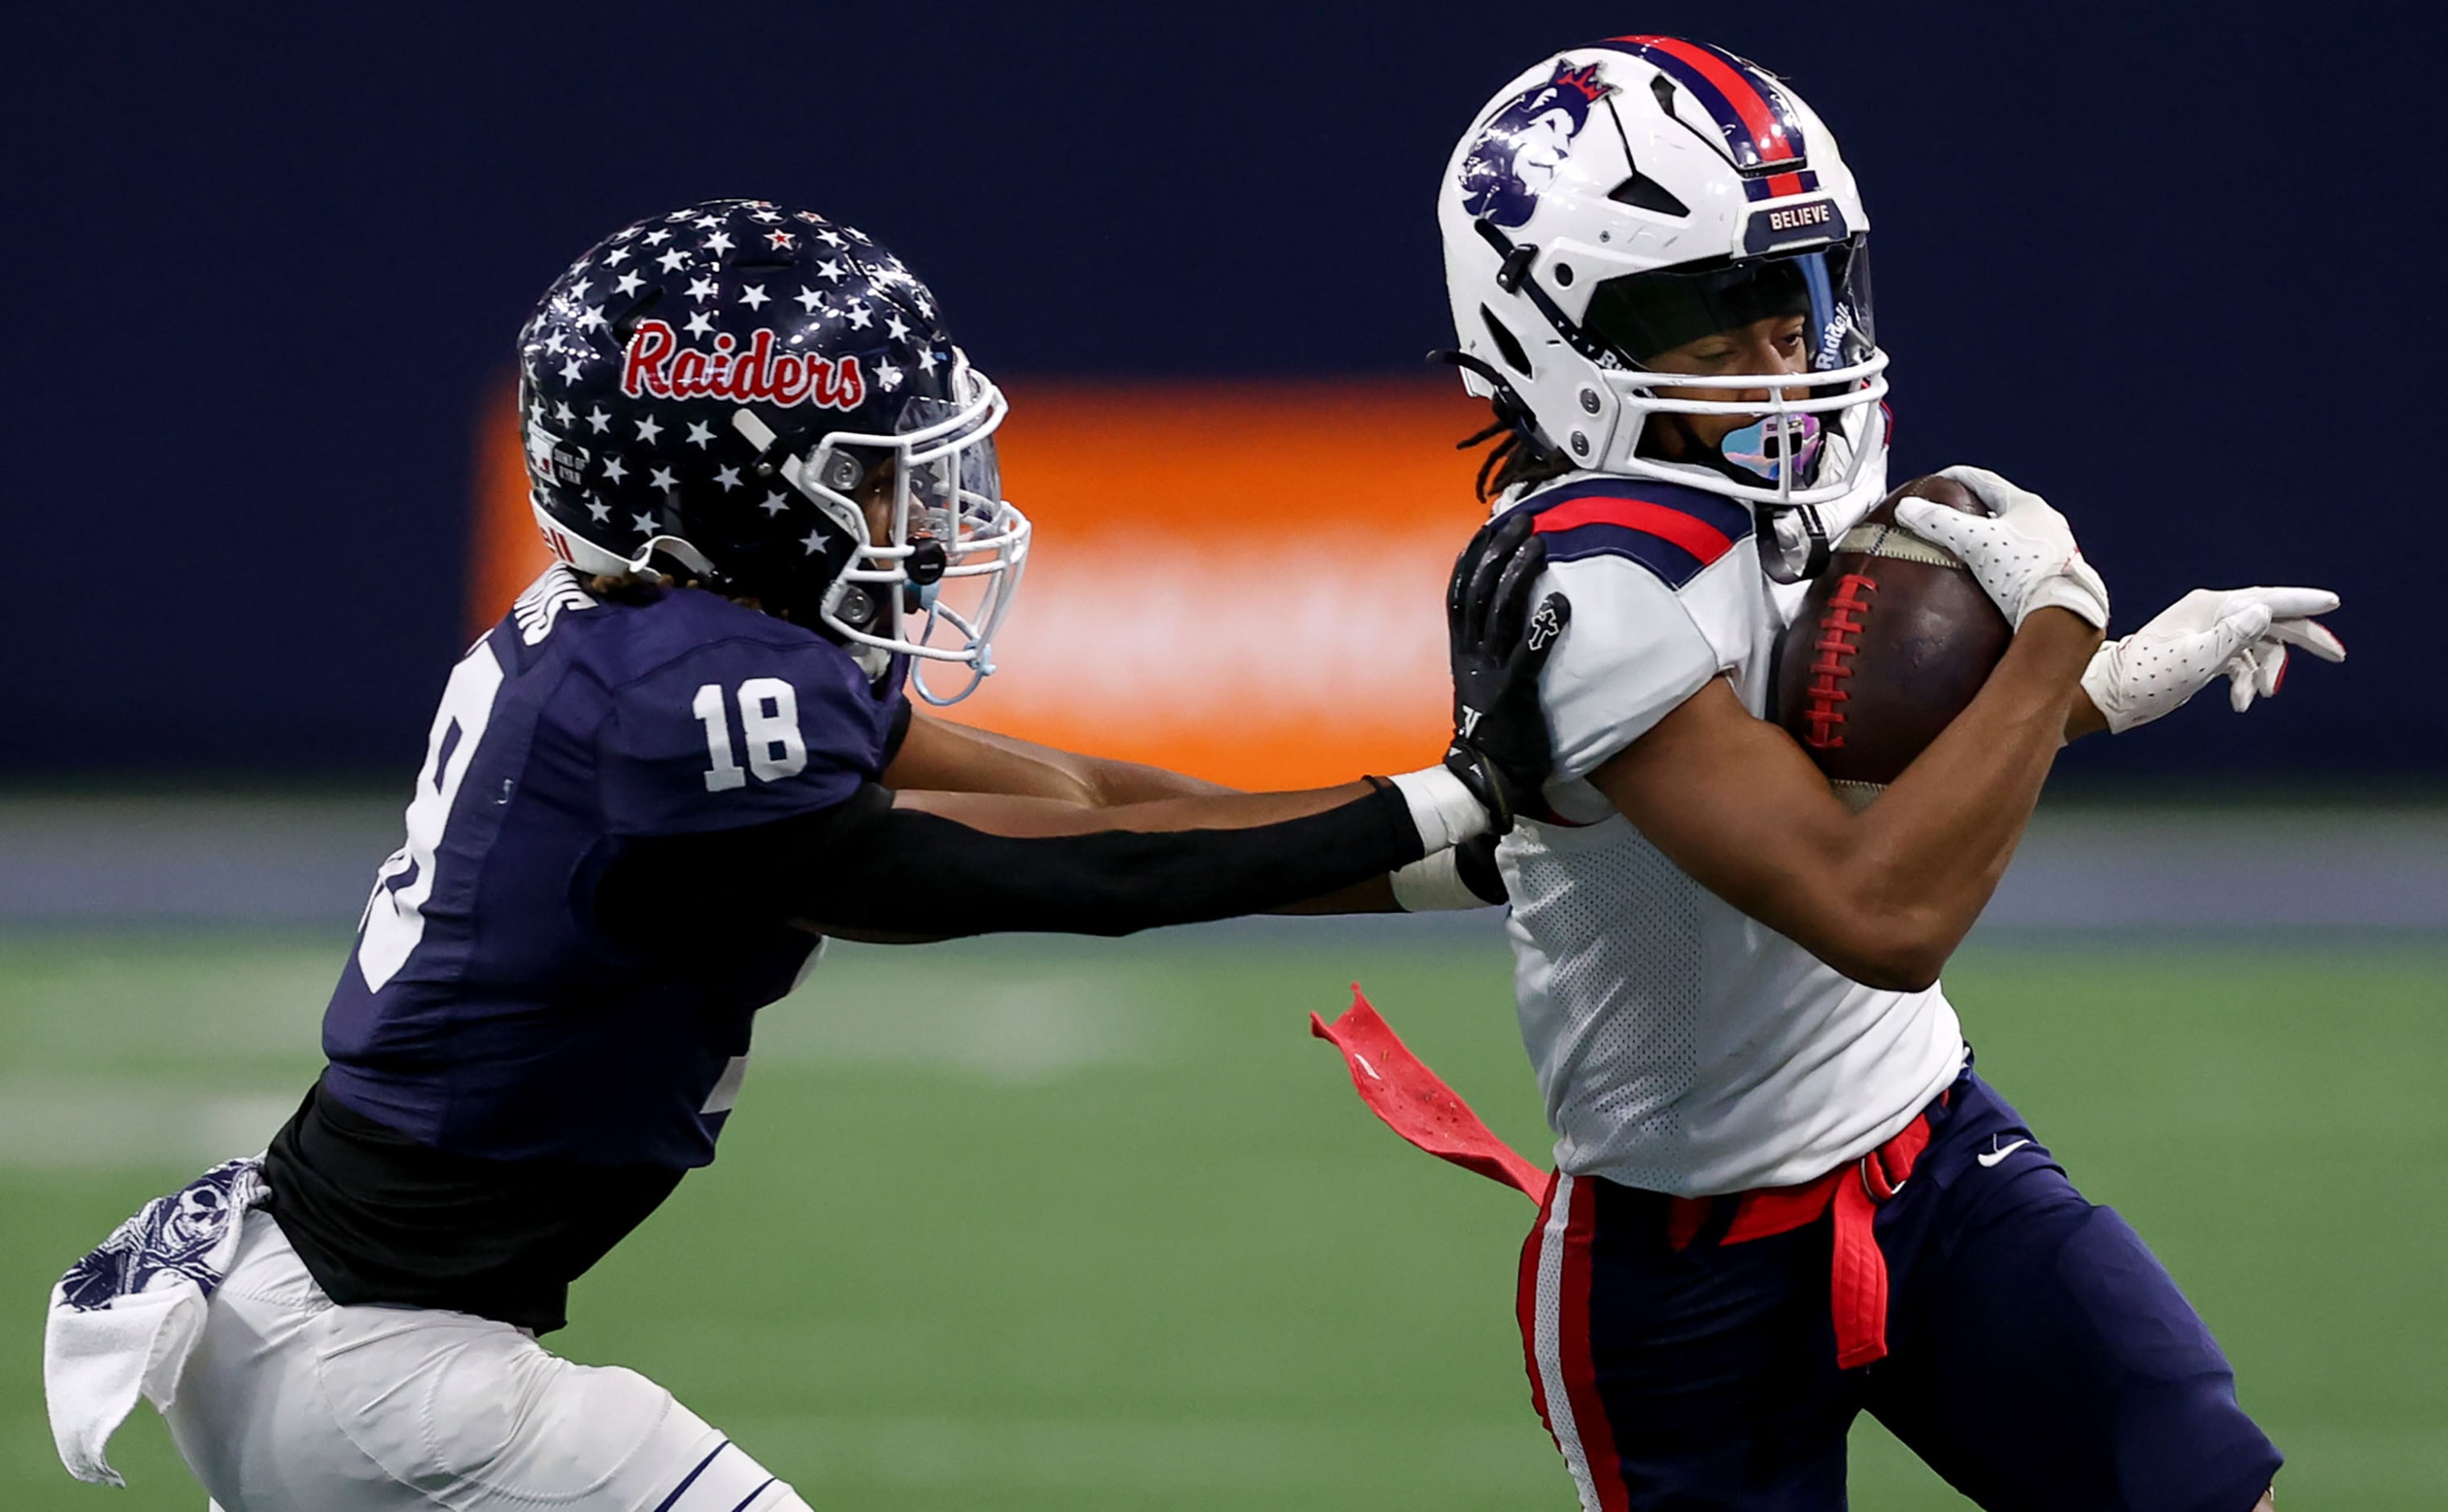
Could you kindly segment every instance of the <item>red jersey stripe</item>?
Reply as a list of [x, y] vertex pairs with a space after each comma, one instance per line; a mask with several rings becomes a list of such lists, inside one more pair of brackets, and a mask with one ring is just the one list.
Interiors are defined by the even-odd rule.
[[1689, 552], [1704, 566], [1716, 561], [1731, 548], [1732, 539], [1711, 525], [1666, 506], [1635, 498], [1588, 497], [1565, 502], [1539, 515], [1535, 532], [1545, 535], [1595, 524], [1614, 525], [1654, 536]]

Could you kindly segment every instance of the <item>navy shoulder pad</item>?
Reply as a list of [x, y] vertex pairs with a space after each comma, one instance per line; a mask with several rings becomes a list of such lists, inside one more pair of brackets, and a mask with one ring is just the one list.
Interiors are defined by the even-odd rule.
[[1552, 564], [1605, 555], [1620, 556], [1640, 564], [1675, 590], [1754, 532], [1751, 511], [1737, 501], [1687, 487], [1611, 477], [1575, 481], [1536, 494], [1516, 507], [1531, 510]]

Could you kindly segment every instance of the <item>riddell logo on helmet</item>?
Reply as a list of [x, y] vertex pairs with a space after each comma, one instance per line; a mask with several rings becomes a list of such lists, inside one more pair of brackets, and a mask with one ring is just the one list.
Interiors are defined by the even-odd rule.
[[756, 330], [743, 352], [729, 333], [717, 335], [711, 349], [682, 347], [668, 322], [651, 319], [640, 322], [625, 350], [621, 385], [625, 395], [665, 398], [711, 397], [845, 410], [856, 409], [865, 399], [865, 380], [856, 355], [834, 359], [775, 352], [776, 334], [768, 327]]

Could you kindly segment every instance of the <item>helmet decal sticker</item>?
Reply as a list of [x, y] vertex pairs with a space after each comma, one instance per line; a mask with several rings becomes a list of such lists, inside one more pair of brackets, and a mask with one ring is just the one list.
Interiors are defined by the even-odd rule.
[[1797, 170], [1807, 165], [1807, 148], [1799, 119], [1770, 75], [1759, 67], [1721, 48], [1668, 36], [1630, 35], [1616, 38], [1684, 87], [1714, 123], [1737, 168], [1745, 172]]
[[[1817, 172], [1809, 166], [1801, 121], [1784, 92], [1767, 71], [1724, 48], [1673, 37], [1635, 34], [1612, 39], [1660, 70], [1714, 124], [1714, 133], [1744, 178], [1745, 194], [1753, 201], [1816, 191], [1821, 187]], [[1697, 135], [1710, 136], [1701, 124], [1673, 111], [1668, 112]]]
[[1555, 180], [1587, 120], [1591, 105], [1613, 88], [1597, 78], [1597, 64], [1575, 68], [1568, 60], [1558, 60], [1554, 76], [1505, 104], [1487, 123], [1461, 167], [1464, 210], [1505, 228], [1517, 228], [1528, 222], [1541, 194]]
[[625, 349], [621, 380], [621, 391], [631, 397], [687, 398], [709, 396], [741, 401], [765, 401], [786, 407], [804, 403], [827, 409], [854, 410], [865, 402], [866, 389], [857, 354], [845, 355], [837, 361], [786, 352], [776, 354], [777, 333], [770, 328], [756, 328], [743, 352], [732, 333], [716, 334], [710, 350], [681, 347], [670, 323], [658, 319], [640, 321]]

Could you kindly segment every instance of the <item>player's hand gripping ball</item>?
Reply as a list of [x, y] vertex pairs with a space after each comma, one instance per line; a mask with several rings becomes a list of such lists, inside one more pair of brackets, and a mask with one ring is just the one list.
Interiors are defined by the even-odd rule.
[[1519, 814], [1544, 813], [1541, 792], [1552, 765], [1552, 742], [1540, 698], [1540, 673], [1570, 621], [1570, 602], [1561, 594], [1549, 594], [1533, 608], [1529, 605], [1546, 559], [1529, 512], [1519, 511], [1482, 527], [1458, 558], [1445, 599], [1454, 692], [1454, 737], [1443, 764], [1467, 786], [1489, 814], [1491, 833], [1504, 833]]
[[2041, 497], [1987, 469], [1960, 465], [1941, 469], [1933, 479], [1950, 484], [1976, 502], [1978, 508], [1948, 510], [1936, 497], [1914, 492], [1921, 479], [1889, 496], [1896, 522], [1941, 549], [1966, 567], [2016, 629], [2037, 608], [2059, 606], [2103, 631], [2109, 621], [2109, 596], [2099, 574], [2083, 558], [2067, 520]]
[[1981, 502], [1967, 487], [1935, 474], [1902, 485], [1839, 541], [1828, 568], [1814, 584], [1778, 649], [1770, 705], [1774, 718], [1805, 749], [1841, 794], [1860, 807], [1890, 782], [1970, 703], [2007, 649], [2013, 631], [1992, 594], [1956, 556], [1896, 523], [1901, 502], [1927, 501], [1920, 507], [1980, 516]]

